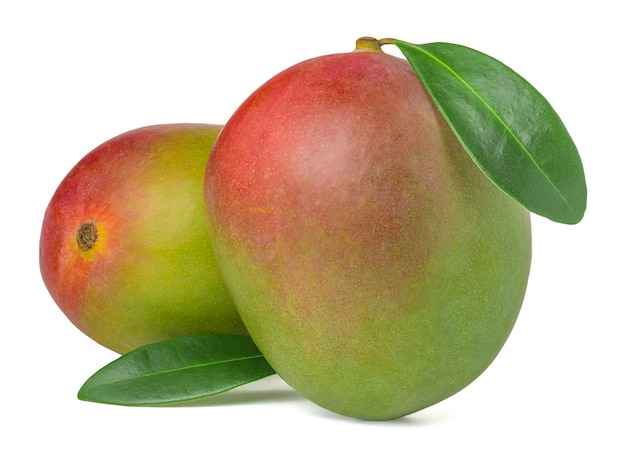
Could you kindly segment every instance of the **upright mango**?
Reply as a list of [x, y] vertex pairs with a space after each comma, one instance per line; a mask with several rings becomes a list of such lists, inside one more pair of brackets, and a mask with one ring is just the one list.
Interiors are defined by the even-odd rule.
[[288, 384], [320, 406], [347, 416], [376, 420], [396, 418], [419, 410], [451, 396], [477, 378], [495, 358], [512, 330], [524, 297], [531, 261], [531, 233], [529, 212], [495, 186], [474, 164], [434, 105], [407, 61], [384, 53], [374, 39], [362, 39], [355, 51], [310, 59], [285, 70], [260, 87], [237, 109], [219, 136], [207, 165], [205, 189], [209, 232], [219, 264], [246, 327], [271, 365]]

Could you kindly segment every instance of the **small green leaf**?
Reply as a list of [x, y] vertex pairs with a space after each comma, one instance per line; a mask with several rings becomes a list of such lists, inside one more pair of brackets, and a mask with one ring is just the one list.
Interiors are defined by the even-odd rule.
[[389, 40], [401, 50], [460, 141], [479, 167], [496, 185], [531, 211], [557, 222], [575, 224], [581, 220], [586, 209], [587, 191], [583, 168], [577, 148], [560, 118], [545, 98], [521, 76], [497, 60], [480, 52], [463, 46], [445, 43], [435, 43], [416, 45], [397, 40]]
[[131, 406], [160, 405], [200, 399], [221, 393], [242, 385], [255, 381], [275, 373], [249, 336], [227, 335], [198, 335], [173, 339], [141, 347], [122, 356], [101, 369], [85, 382], [78, 393], [78, 398], [86, 401]]

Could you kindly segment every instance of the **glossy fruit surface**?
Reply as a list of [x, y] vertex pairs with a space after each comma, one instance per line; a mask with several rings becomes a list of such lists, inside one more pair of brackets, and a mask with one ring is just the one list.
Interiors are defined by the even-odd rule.
[[524, 297], [530, 267], [531, 241], [529, 213], [497, 188], [473, 163], [433, 104], [408, 63], [363, 42], [353, 52], [319, 57], [296, 65], [278, 74], [252, 94], [226, 123], [208, 162], [205, 190], [211, 238], [225, 278], [249, 332], [273, 368], [294, 388], [318, 405], [341, 414], [364, 419], [391, 419], [415, 412], [452, 395], [473, 381], [495, 358], [512, 329]]
[[40, 239], [40, 268], [45, 284], [58, 306], [79, 329], [99, 343], [119, 353], [124, 353], [142, 345], [178, 336], [213, 332], [246, 334], [217, 266], [207, 232], [203, 201], [204, 172], [209, 152], [222, 126], [203, 124], [169, 124], [144, 127], [120, 135], [102, 144], [80, 160], [62, 181], [46, 209]]

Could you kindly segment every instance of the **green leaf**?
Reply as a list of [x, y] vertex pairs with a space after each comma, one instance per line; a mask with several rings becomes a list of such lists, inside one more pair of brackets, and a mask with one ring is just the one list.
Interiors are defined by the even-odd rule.
[[141, 347], [122, 356], [101, 369], [88, 379], [81, 388], [78, 394], [78, 398], [86, 401], [131, 406], [160, 405], [195, 400], [218, 394], [265, 377], [275, 373], [249, 336], [227, 335], [198, 335], [173, 339]]
[[587, 191], [582, 163], [577, 149], [562, 121], [546, 99], [521, 76], [497, 60], [480, 52], [463, 46], [445, 43], [435, 43], [416, 45], [397, 40], [387, 40], [399, 48], [413, 67], [417, 75], [469, 154], [484, 173], [499, 187], [529, 210], [557, 222], [575, 224], [581, 220], [586, 209]]

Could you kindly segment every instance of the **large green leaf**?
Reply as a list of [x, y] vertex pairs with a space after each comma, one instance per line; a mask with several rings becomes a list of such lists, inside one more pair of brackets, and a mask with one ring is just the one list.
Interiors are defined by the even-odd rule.
[[531, 211], [558, 222], [572, 224], [581, 220], [586, 209], [587, 191], [582, 163], [577, 149], [562, 121], [550, 104], [534, 87], [514, 71], [497, 60], [471, 48], [448, 43], [412, 44], [397, 40], [389, 40], [399, 48], [413, 67], [417, 75], [469, 154], [488, 177], [505, 192]]
[[99, 370], [85, 382], [78, 394], [79, 399], [94, 402], [132, 406], [159, 405], [199, 399], [218, 394], [265, 377], [275, 373], [249, 336], [225, 335], [199, 335], [173, 339], [141, 347], [126, 354]]

